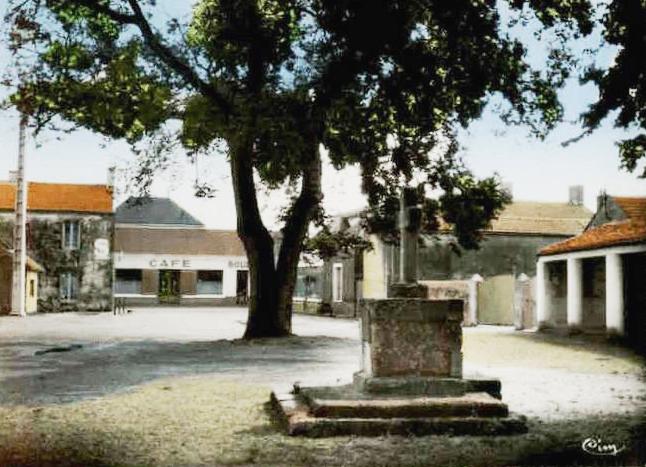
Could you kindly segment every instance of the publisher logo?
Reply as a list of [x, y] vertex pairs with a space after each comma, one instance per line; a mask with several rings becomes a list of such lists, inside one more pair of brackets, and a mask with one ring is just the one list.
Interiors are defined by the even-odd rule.
[[583, 451], [589, 454], [599, 456], [614, 456], [626, 449], [624, 445], [620, 445], [615, 443], [606, 442], [599, 437], [590, 437], [583, 440], [581, 447]]

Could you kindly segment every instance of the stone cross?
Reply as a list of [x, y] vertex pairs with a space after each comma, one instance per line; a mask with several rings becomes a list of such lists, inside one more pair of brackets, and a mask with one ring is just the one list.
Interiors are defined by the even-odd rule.
[[405, 188], [400, 198], [400, 212], [399, 216], [400, 238], [400, 267], [399, 282], [402, 284], [417, 284], [418, 245], [418, 241], [421, 224], [421, 210], [418, 204], [418, 199], [417, 194], [413, 188]]
[[398, 282], [390, 285], [388, 296], [394, 298], [427, 298], [428, 292], [427, 287], [417, 282], [418, 250], [418, 242], [421, 223], [422, 212], [418, 203], [419, 199], [416, 190], [412, 188], [404, 188], [400, 200], [400, 212], [399, 216], [400, 238], [400, 268]]

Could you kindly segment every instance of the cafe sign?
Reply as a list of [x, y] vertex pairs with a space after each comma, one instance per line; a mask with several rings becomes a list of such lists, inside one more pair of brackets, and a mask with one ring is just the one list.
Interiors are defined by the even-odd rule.
[[150, 268], [155, 269], [191, 269], [191, 259], [170, 259], [158, 258], [154, 258], [149, 261]]

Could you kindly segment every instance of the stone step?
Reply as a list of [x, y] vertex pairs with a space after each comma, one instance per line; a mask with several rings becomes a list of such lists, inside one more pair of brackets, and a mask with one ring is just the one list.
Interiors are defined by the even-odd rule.
[[478, 416], [404, 417], [381, 417], [377, 418], [349, 417], [338, 418], [328, 417], [317, 417], [312, 414], [308, 405], [304, 403], [300, 395], [272, 392], [270, 404], [273, 413], [288, 434], [293, 436], [322, 437], [351, 435], [362, 436], [402, 435], [406, 436], [443, 435], [473, 435], [478, 436], [522, 434], [527, 432], [526, 417], [514, 415], [504, 417]]
[[309, 409], [309, 413], [315, 417], [338, 418], [379, 418], [458, 417], [505, 417], [509, 414], [507, 405], [486, 393], [471, 393], [458, 397], [409, 397], [381, 399], [367, 399], [363, 400], [353, 399], [328, 399], [313, 397], [304, 397], [304, 403]]
[[387, 435], [420, 436], [432, 435], [473, 436], [495, 436], [527, 433], [527, 425], [523, 416], [514, 416], [502, 418], [463, 417], [421, 418], [316, 418], [303, 416], [287, 419], [287, 433], [292, 436], [319, 437], [342, 436], [380, 436]]

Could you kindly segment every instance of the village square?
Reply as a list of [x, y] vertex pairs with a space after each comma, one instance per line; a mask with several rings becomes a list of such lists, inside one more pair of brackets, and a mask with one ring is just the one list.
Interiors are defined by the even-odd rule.
[[311, 466], [646, 465], [646, 306], [645, 73], [646, 4], [642, 0], [517, 2], [364, 2], [208, 0], [185, 2], [137, 0], [0, 0], [4, 15], [1, 48], [0, 131], [4, 140], [0, 182], [0, 466], [224, 465]]

